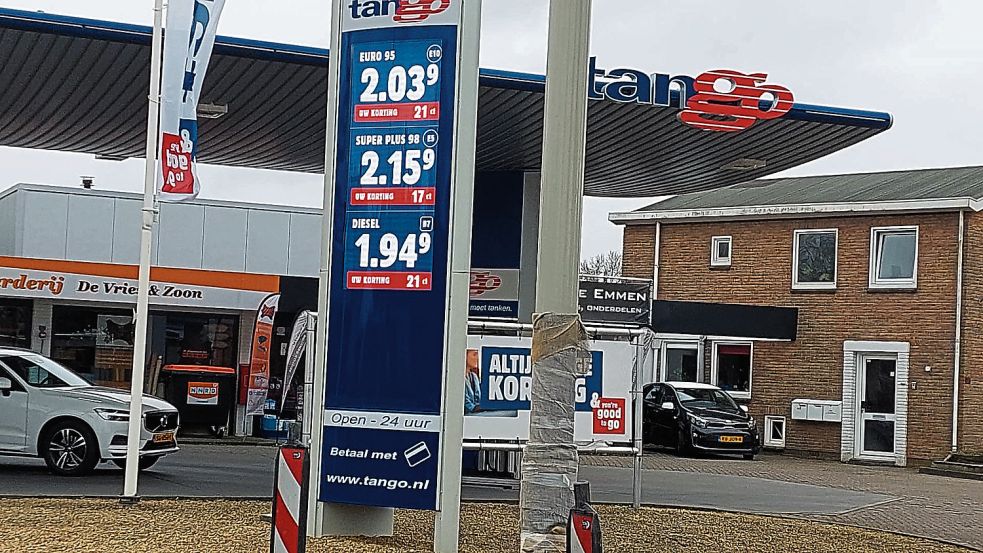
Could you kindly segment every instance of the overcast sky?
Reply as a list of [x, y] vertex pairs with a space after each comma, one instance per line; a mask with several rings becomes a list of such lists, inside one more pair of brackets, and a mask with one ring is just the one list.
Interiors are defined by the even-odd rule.
[[[894, 116], [894, 128], [870, 140], [783, 174], [798, 175], [983, 164], [977, 127], [983, 126], [983, 102], [976, 101], [983, 87], [983, 44], [979, 26], [983, 18], [983, 2], [977, 0], [827, 0], [814, 2], [678, 0], [594, 0], [592, 51], [602, 67], [625, 66], [644, 70], [695, 75], [709, 69], [726, 68], [750, 72], [768, 72], [770, 80], [793, 89], [799, 102], [887, 111]], [[547, 0], [484, 0], [481, 67], [542, 73], [545, 69]], [[219, 29], [220, 34], [327, 48], [329, 41], [329, 0], [228, 0]], [[0, 148], [0, 190], [18, 182], [75, 185], [80, 175], [95, 175], [98, 188], [142, 191], [143, 161], [97, 162], [91, 156]], [[320, 206], [322, 176], [204, 166], [200, 171], [204, 188], [201, 197]], [[148, 25], [152, 24], [152, 0], [0, 0], [0, 6]], [[607, 212], [637, 208], [648, 201], [588, 199], [585, 208], [584, 255], [620, 248], [620, 230], [606, 221]]]

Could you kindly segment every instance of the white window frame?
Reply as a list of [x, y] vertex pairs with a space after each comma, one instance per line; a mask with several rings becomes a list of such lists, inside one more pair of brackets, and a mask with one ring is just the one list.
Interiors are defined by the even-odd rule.
[[[729, 267], [731, 264], [733, 253], [733, 247], [732, 236], [713, 236], [711, 240], [711, 258], [710, 265], [714, 267]], [[728, 245], [729, 257], [723, 258], [718, 256], [718, 244], [723, 243], [725, 241]]]
[[[798, 229], [793, 232], [793, 238], [792, 288], [798, 290], [835, 290], [837, 286], [838, 274], [838, 260], [839, 240], [837, 228], [827, 228], [823, 229]], [[822, 233], [833, 233], [835, 241], [834, 252], [834, 279], [830, 282], [811, 282], [799, 283], [798, 278], [799, 252], [799, 237], [806, 234], [819, 234]]]
[[741, 346], [747, 346], [750, 348], [749, 369], [749, 387], [748, 391], [727, 391], [727, 393], [736, 399], [750, 399], [753, 386], [754, 352], [754, 345], [752, 341], [714, 341], [712, 344], [711, 359], [711, 384], [718, 387], [718, 346], [722, 345]]
[[667, 382], [667, 354], [669, 349], [688, 349], [696, 352], [697, 358], [697, 367], [696, 382], [700, 383], [704, 382], [704, 372], [703, 349], [699, 340], [681, 340], [679, 341], [671, 341], [663, 342], [660, 354], [659, 377], [659, 382]]
[[[917, 289], [919, 242], [920, 234], [918, 225], [908, 225], [906, 226], [895, 226], [871, 227], [869, 267], [869, 278], [868, 287], [872, 289]], [[908, 279], [881, 279], [877, 277], [879, 262], [878, 242], [881, 235], [899, 232], [911, 232], [915, 232], [915, 245], [912, 277]]]
[[[786, 448], [787, 432], [787, 421], [785, 416], [769, 415], [764, 416], [764, 423], [762, 441], [764, 447], [782, 449]], [[776, 423], [780, 423], [783, 429], [783, 435], [781, 440], [775, 440], [770, 438], [770, 426]]]

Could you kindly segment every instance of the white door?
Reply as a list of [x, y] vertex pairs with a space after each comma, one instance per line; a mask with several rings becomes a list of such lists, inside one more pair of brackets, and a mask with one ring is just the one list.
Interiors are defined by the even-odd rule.
[[857, 457], [864, 459], [881, 460], [894, 460], [895, 454], [897, 376], [896, 378], [897, 356], [860, 354], [858, 360], [858, 411], [855, 449]]
[[26, 428], [28, 409], [28, 393], [21, 387], [17, 381], [13, 380], [3, 367], [0, 367], [0, 377], [11, 378], [13, 389], [6, 392], [0, 392], [0, 450], [20, 452], [25, 450], [27, 442], [26, 433]]

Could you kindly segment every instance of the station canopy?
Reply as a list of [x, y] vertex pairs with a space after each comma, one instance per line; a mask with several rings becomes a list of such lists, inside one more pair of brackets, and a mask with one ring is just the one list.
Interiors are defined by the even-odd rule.
[[[88, 153], [109, 160], [144, 156], [145, 146], [151, 31], [148, 27], [0, 8], [0, 146]], [[785, 117], [759, 122], [743, 132], [711, 132], [690, 127], [677, 121], [678, 107], [598, 100], [589, 102], [585, 189], [590, 196], [629, 197], [675, 194], [720, 187], [759, 178], [814, 160], [878, 134], [891, 126], [890, 114], [796, 103]], [[318, 173], [323, 172], [328, 50], [226, 37], [218, 37], [200, 104], [213, 106], [212, 119], [200, 118], [202, 143], [198, 160], [209, 164]], [[481, 69], [476, 162], [478, 171], [538, 171], [541, 164], [545, 76]]]

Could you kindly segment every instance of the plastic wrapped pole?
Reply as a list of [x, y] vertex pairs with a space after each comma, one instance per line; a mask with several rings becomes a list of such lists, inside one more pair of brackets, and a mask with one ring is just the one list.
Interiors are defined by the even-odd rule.
[[521, 552], [566, 552], [566, 523], [574, 503], [574, 485], [577, 480], [579, 458], [574, 440], [575, 380], [586, 373], [586, 332], [578, 315], [545, 313], [535, 315], [533, 323], [532, 366], [532, 382], [530, 394], [530, 431], [521, 466], [520, 514], [521, 518]]

